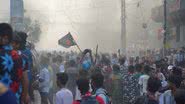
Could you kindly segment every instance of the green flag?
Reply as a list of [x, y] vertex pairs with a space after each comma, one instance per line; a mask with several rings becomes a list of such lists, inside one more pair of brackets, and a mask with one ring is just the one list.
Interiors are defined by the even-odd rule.
[[66, 48], [68, 48], [72, 46], [77, 45], [72, 36], [70, 32], [68, 34], [61, 38], [58, 42], [58, 44]]

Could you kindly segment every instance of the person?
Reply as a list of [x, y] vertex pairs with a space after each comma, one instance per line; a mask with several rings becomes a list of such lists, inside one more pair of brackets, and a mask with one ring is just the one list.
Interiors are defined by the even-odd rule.
[[58, 55], [58, 60], [60, 65], [59, 68], [59, 72], [65, 72], [64, 61], [62, 56]]
[[27, 36], [26, 33], [22, 32], [16, 32], [18, 31], [14, 32], [14, 34], [12, 42], [12, 46], [14, 50], [16, 50], [21, 57], [23, 62], [23, 69], [24, 73], [23, 73], [25, 77], [24, 76], [24, 80], [27, 80], [24, 82], [27, 82], [25, 88], [27, 88], [26, 91], [28, 91], [32, 99], [33, 97], [33, 93], [31, 93], [31, 88], [32, 90], [31, 83], [28, 82], [32, 82], [31, 81], [30, 77], [29, 77], [31, 73], [29, 73], [30, 71], [29, 72], [30, 68], [30, 67], [29, 63], [30, 64], [28, 60], [30, 59], [27, 57], [28, 56], [24, 54], [23, 50], [25, 50], [26, 42], [23, 41], [25, 41], [23, 37], [26, 37]]
[[185, 89], [178, 89], [175, 94], [175, 96], [174, 94], [175, 98], [176, 104], [185, 104]]
[[90, 84], [88, 79], [86, 78], [79, 78], [77, 81], [77, 85], [79, 90], [81, 94], [81, 100], [74, 101], [73, 104], [78, 104], [82, 103], [89, 104], [87, 103], [93, 104], [91, 103], [96, 104], [98, 104], [96, 103], [101, 104], [105, 104], [102, 98], [98, 96], [93, 96], [89, 90], [90, 90], [90, 85], [89, 87]]
[[165, 104], [175, 104], [174, 93], [175, 95], [176, 90], [180, 87], [181, 83], [182, 80], [180, 76], [171, 75], [168, 79], [169, 86], [169, 90], [165, 91], [163, 95], [164, 103]]
[[92, 88], [95, 93], [96, 96], [102, 98], [104, 103], [105, 104], [110, 104], [110, 102], [111, 102], [107, 91], [103, 88], [104, 82], [104, 76], [101, 74], [103, 73], [95, 72], [93, 74], [92, 72], [91, 78], [91, 82]]
[[112, 103], [115, 104], [121, 104], [123, 101], [123, 96], [122, 98], [123, 94], [122, 90], [123, 86], [122, 81], [122, 77], [120, 72], [120, 68], [119, 65], [115, 65], [117, 64], [113, 65], [113, 69], [112, 82], [113, 82], [112, 85], [112, 91], [111, 89], [112, 93]]
[[57, 84], [60, 89], [61, 90], [57, 92], [56, 95], [56, 104], [72, 104], [73, 102], [73, 95], [71, 91], [65, 87], [68, 81], [68, 75], [65, 73], [58, 73], [57, 76]]
[[159, 103], [156, 96], [155, 95], [158, 90], [159, 92], [160, 86], [161, 88], [161, 83], [159, 79], [155, 77], [151, 77], [148, 79], [147, 88], [147, 95], [148, 103], [146, 104], [158, 104]]
[[140, 93], [138, 89], [139, 89], [138, 79], [135, 77], [134, 76], [134, 66], [131, 65], [130, 67], [129, 65], [128, 72], [125, 76], [124, 75], [122, 79], [123, 81], [123, 102], [126, 104], [131, 104], [135, 103], [136, 97], [140, 95]]
[[32, 89], [33, 77], [32, 73], [33, 75], [33, 69], [32, 71], [33, 66], [33, 62], [31, 49], [26, 46], [27, 44], [27, 39], [28, 35], [24, 32], [18, 32], [19, 37], [21, 37], [20, 46], [19, 45], [20, 49], [18, 50], [20, 50], [22, 58], [23, 58], [23, 67], [25, 67], [29, 82], [28, 84], [29, 84], [28, 88], [29, 88], [28, 92], [32, 101], [34, 100], [33, 87]]
[[70, 67], [66, 68], [66, 73], [70, 76], [66, 85], [66, 89], [67, 88], [72, 92], [73, 96], [74, 100], [75, 99], [76, 93], [76, 86], [77, 88], [76, 82], [78, 74], [78, 68], [77, 70], [76, 66], [77, 68], [76, 63], [74, 60], [70, 60], [69, 62], [69, 66]]
[[18, 104], [16, 100], [16, 98], [15, 94], [4, 85], [5, 84], [0, 83], [0, 100], [1, 104]]
[[44, 104], [48, 104], [48, 99], [49, 101], [48, 95], [49, 97], [49, 93], [50, 85], [49, 87], [50, 83], [50, 74], [48, 68], [48, 58], [44, 56], [41, 57], [41, 62], [42, 68], [39, 74], [39, 90], [41, 97], [41, 103]]
[[124, 63], [126, 63], [126, 58], [124, 57], [122, 57], [119, 59], [120, 69], [122, 76], [125, 76], [128, 72], [128, 66]]
[[159, 90], [161, 86], [161, 84], [160, 80], [156, 77], [153, 77], [153, 76], [149, 78], [147, 84], [147, 93], [143, 95], [141, 95], [141, 96], [137, 98], [136, 102], [133, 104], [160, 104], [158, 101], [158, 99], [156, 95]]
[[140, 75], [139, 81], [140, 89], [140, 94], [142, 95], [147, 93], [147, 84], [149, 77], [150, 70], [150, 66], [146, 65], [145, 67], [144, 65], [144, 73], [141, 77]]
[[12, 28], [9, 24], [5, 23], [0, 23], [0, 68], [2, 69], [0, 72], [0, 81], [7, 87], [11, 89], [16, 96], [17, 99], [17, 103], [19, 104], [22, 102], [24, 102], [26, 104], [28, 103], [28, 97], [27, 88], [28, 88], [26, 84], [27, 83], [25, 79], [26, 79], [26, 77], [24, 73], [23, 75], [23, 70], [22, 59], [18, 53], [17, 51], [13, 50], [11, 45], [9, 44], [12, 42], [13, 32]]
[[142, 64], [136, 64], [135, 66], [136, 72], [135, 77], [139, 79], [142, 75], [142, 72], [143, 68]]

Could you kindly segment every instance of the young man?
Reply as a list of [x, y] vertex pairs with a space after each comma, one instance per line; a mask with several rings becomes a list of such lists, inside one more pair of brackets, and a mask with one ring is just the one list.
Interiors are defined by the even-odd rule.
[[85, 78], [81, 78], [77, 80], [77, 85], [79, 90], [81, 94], [81, 97], [82, 99], [78, 101], [74, 101], [73, 104], [87, 103], [91, 103], [98, 104], [96, 103], [101, 104], [105, 104], [102, 98], [101, 98], [97, 96], [93, 96], [89, 90], [90, 90], [89, 81], [89, 80]]
[[156, 96], [156, 92], [159, 91], [160, 86], [161, 88], [161, 83], [159, 79], [155, 77], [151, 77], [148, 79], [147, 86], [147, 93], [144, 95], [138, 98], [134, 104], [161, 104], [158, 102], [158, 98]]
[[71, 91], [66, 88], [65, 89], [66, 84], [68, 81], [68, 75], [65, 73], [58, 73], [57, 76], [57, 84], [60, 89], [61, 90], [57, 92], [56, 95], [56, 104], [72, 104], [73, 102], [73, 95]]
[[76, 86], [77, 88], [76, 82], [78, 74], [78, 69], [76, 68], [77, 66], [75, 61], [74, 60], [70, 60], [69, 63], [68, 67], [66, 68], [66, 72], [68, 75], [69, 76], [70, 76], [66, 85], [67, 88], [72, 92], [73, 96], [74, 100], [75, 99], [76, 93]]
[[48, 63], [49, 65], [48, 61], [49, 61], [47, 57], [43, 56], [41, 58], [41, 62], [42, 68], [39, 74], [39, 90], [41, 97], [41, 103], [44, 104], [48, 104], [48, 99], [49, 101], [48, 95], [49, 97], [49, 93], [50, 85], [49, 87], [50, 83], [50, 74], [48, 68]]
[[140, 75], [139, 81], [140, 89], [140, 94], [142, 95], [147, 93], [147, 83], [149, 78], [150, 68], [151, 70], [150, 66], [146, 65], [145, 67], [144, 65], [144, 73], [141, 77]]
[[175, 104], [175, 100], [174, 97], [176, 90], [180, 87], [182, 80], [182, 78], [180, 76], [172, 75], [168, 78], [169, 90], [165, 91], [164, 95], [163, 93], [164, 104]]
[[125, 76], [123, 76], [122, 80], [123, 78], [123, 90], [122, 88], [123, 94], [123, 100], [124, 104], [134, 104], [136, 99], [136, 96], [137, 98], [140, 94], [138, 89], [139, 89], [138, 79], [135, 77], [134, 76], [134, 68], [135, 70], [134, 66], [131, 65], [130, 67], [129, 65], [128, 72]]
[[[0, 71], [0, 80], [3, 84], [9, 88], [15, 93], [17, 100], [18, 104], [21, 103], [21, 100], [26, 104], [28, 103], [28, 94], [26, 89], [28, 88], [26, 84], [27, 83], [25, 79], [28, 77], [24, 74], [23, 73], [22, 59], [18, 53], [16, 52], [18, 51], [14, 51], [10, 45], [11, 41], [12, 41], [13, 33], [12, 27], [9, 24], [5, 23], [1, 23], [0, 26], [0, 69], [3, 69], [1, 70]], [[22, 97], [21, 95], [22, 93]]]
[[146, 104], [159, 104], [158, 101], [158, 100], [155, 95], [157, 91], [159, 91], [160, 86], [161, 88], [161, 83], [159, 79], [155, 77], [151, 77], [148, 79], [147, 88], [147, 100], [148, 98], [147, 102], [149, 102]]
[[122, 77], [120, 72], [120, 68], [119, 65], [115, 65], [117, 64], [113, 65], [113, 69], [112, 82], [112, 86], [111, 86], [113, 90], [112, 91], [112, 103], [115, 104], [121, 104], [123, 101], [123, 94], [122, 87], [123, 89]]
[[185, 104], [185, 89], [178, 89], [175, 94], [175, 98], [176, 104]]
[[[26, 46], [22, 44], [25, 44], [23, 42], [24, 40], [20, 37], [26, 33], [20, 32], [14, 32], [14, 35], [12, 41], [12, 46], [14, 50], [16, 50], [22, 59], [23, 65], [23, 73], [25, 77], [24, 76], [24, 80], [27, 80], [25, 81], [27, 86], [24, 87], [27, 89], [24, 89], [28, 92], [31, 88], [32, 87], [28, 88], [29, 84], [28, 82], [32, 80], [30, 78], [29, 80], [28, 73], [28, 65], [29, 65], [28, 61], [28, 57], [21, 52], [24, 50], [24, 46]], [[25, 96], [24, 94], [23, 97]]]
[[91, 83], [93, 90], [94, 91], [96, 96], [102, 98], [104, 102], [104, 104], [110, 104], [110, 100], [107, 92], [104, 88], [103, 90], [104, 77], [101, 73], [97, 72], [94, 72], [91, 77]]

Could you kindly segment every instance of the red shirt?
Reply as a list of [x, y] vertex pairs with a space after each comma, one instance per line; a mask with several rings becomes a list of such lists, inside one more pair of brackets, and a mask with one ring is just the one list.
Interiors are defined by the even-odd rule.
[[[105, 104], [102, 98], [98, 96], [97, 95], [96, 100], [97, 100], [99, 104]], [[84, 96], [87, 97], [88, 96], [92, 96], [91, 92], [87, 92], [86, 94], [82, 96], [82, 100]], [[73, 104], [80, 104], [80, 101], [74, 101]]]

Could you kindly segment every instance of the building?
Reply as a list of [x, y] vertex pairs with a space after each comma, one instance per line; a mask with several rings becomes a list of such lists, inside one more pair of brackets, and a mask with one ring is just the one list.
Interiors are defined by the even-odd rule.
[[23, 0], [10, 0], [10, 17], [11, 25], [13, 26], [14, 30], [20, 31], [23, 30], [23, 25], [24, 11]]
[[[167, 43], [169, 47], [167, 48], [179, 48], [183, 46], [185, 46], [185, 0], [167, 0]], [[152, 18], [155, 22], [162, 23], [164, 22], [164, 9], [163, 5], [161, 5], [152, 9]]]

